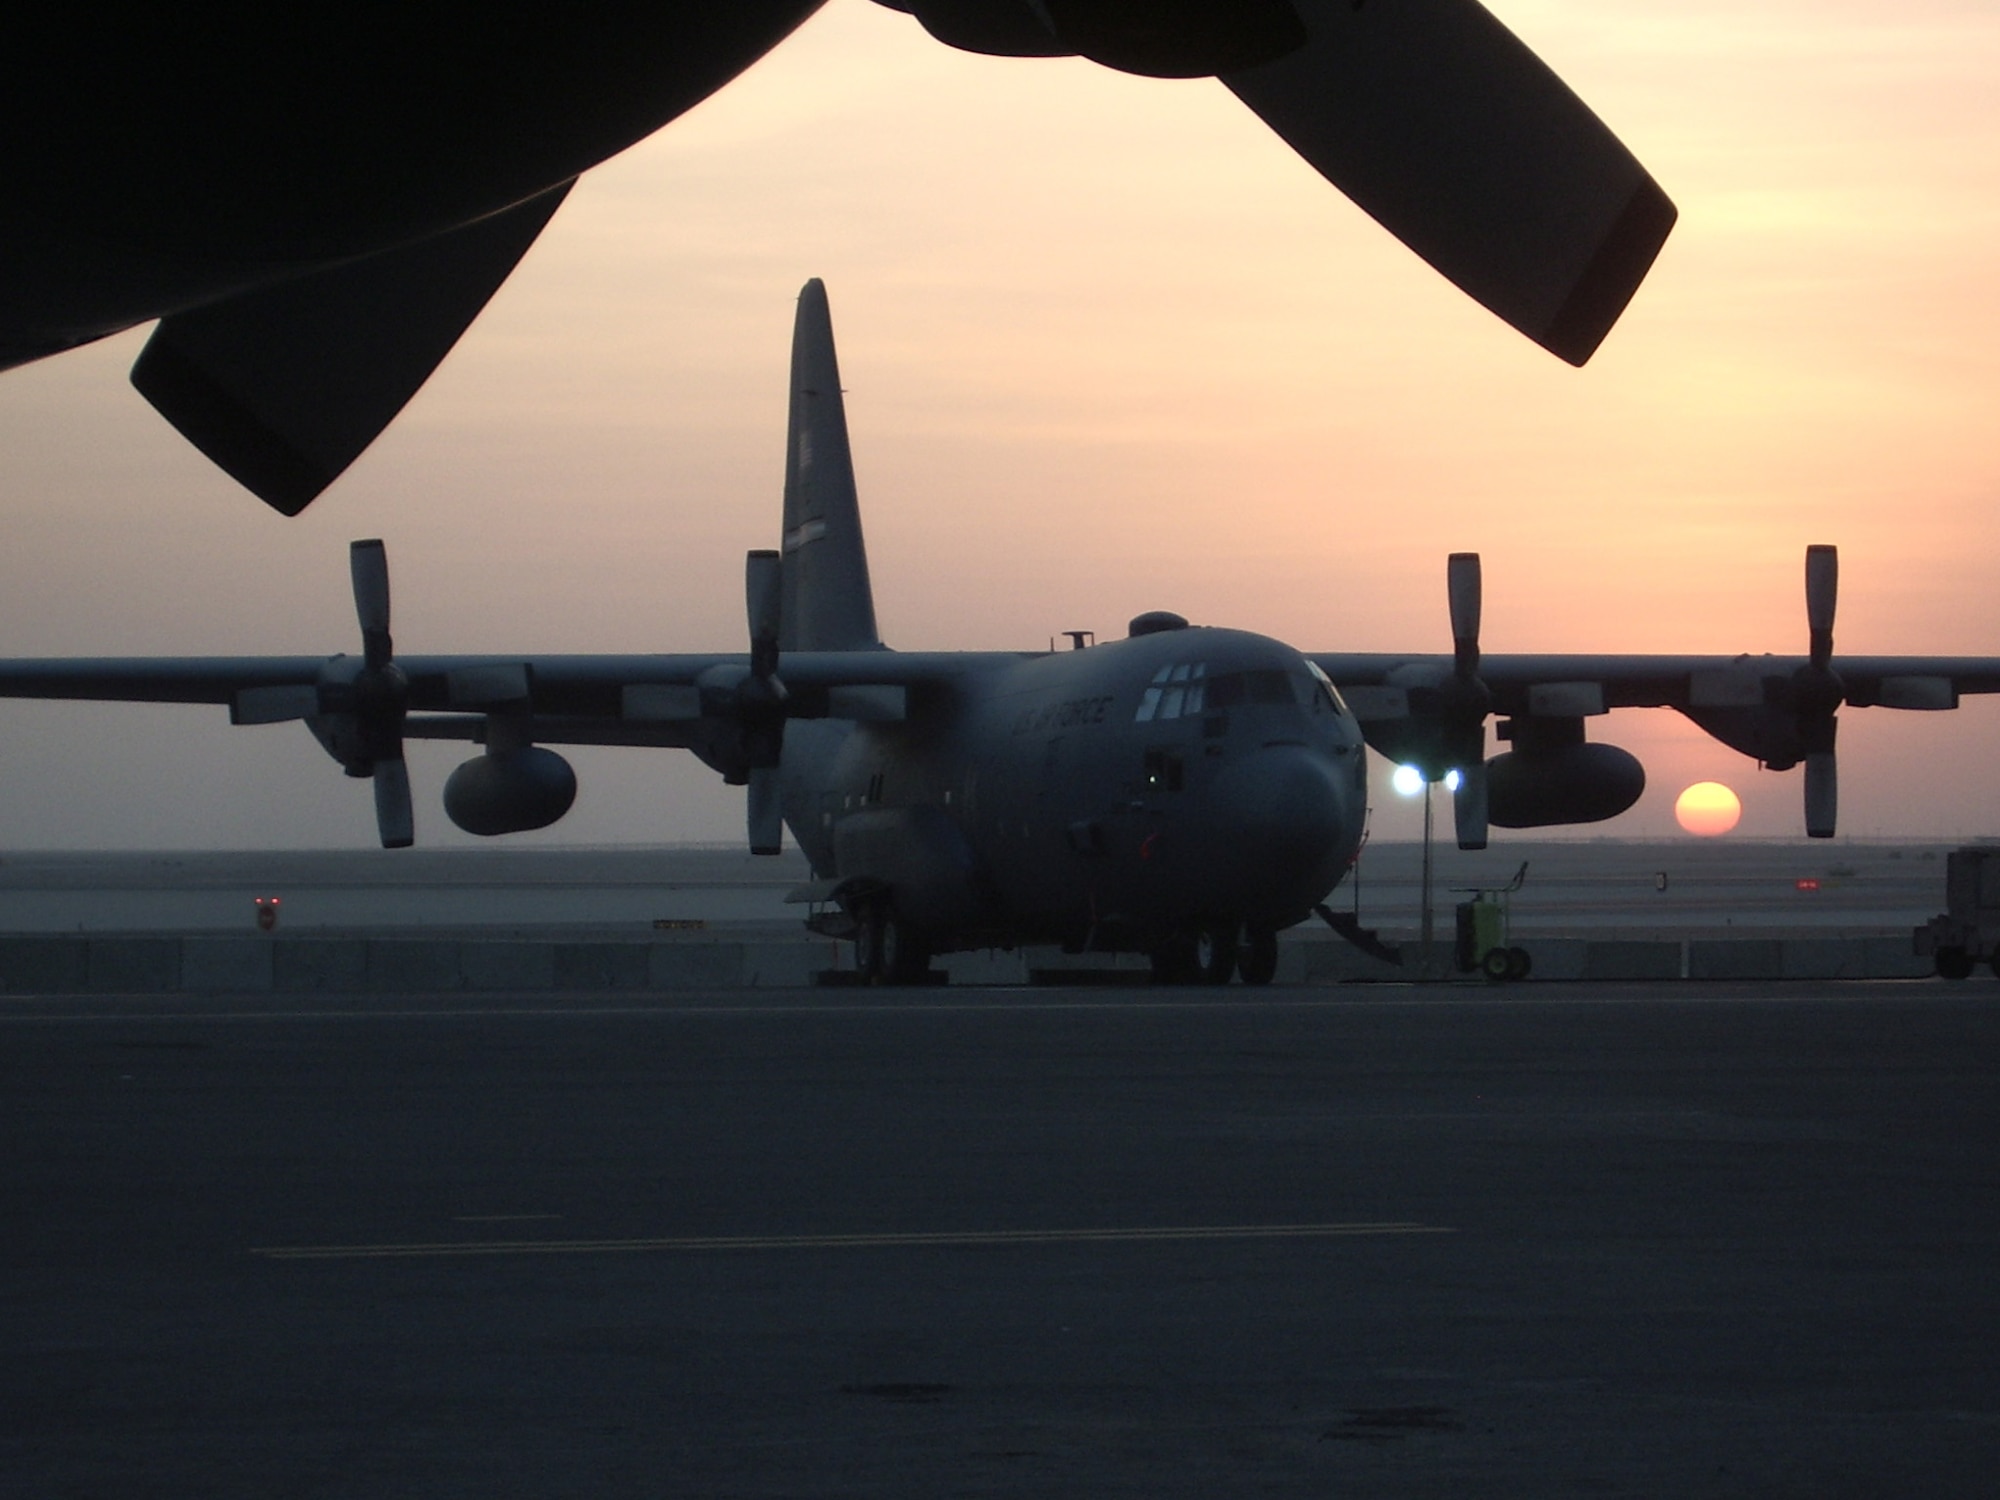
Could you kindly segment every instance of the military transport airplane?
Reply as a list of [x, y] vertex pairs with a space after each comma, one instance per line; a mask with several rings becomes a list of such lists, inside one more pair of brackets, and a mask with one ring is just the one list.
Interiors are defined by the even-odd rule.
[[[1124, 640], [1052, 652], [900, 652], [885, 647], [877, 631], [827, 299], [818, 280], [802, 289], [795, 326], [781, 548], [747, 554], [747, 654], [398, 657], [391, 641], [387, 564], [380, 540], [352, 544], [351, 573], [363, 644], [359, 656], [0, 661], [0, 696], [224, 704], [241, 725], [301, 719], [348, 775], [372, 778], [383, 845], [414, 841], [406, 739], [461, 739], [484, 746], [448, 778], [444, 809], [458, 827], [488, 836], [552, 825], [573, 803], [576, 776], [552, 743], [684, 747], [747, 792], [750, 847], [775, 854], [787, 825], [814, 868], [815, 926], [855, 941], [861, 971], [892, 982], [922, 973], [935, 953], [1035, 941], [1150, 954], [1161, 977], [1271, 979], [1281, 930], [1306, 918], [1342, 878], [1360, 845], [1366, 811], [1365, 744], [1436, 779], [1459, 772], [1454, 809], [1461, 846], [1483, 847], [1491, 824], [1514, 828], [1606, 820], [1638, 800], [1645, 773], [1629, 752], [1584, 738], [1584, 721], [1623, 706], [1673, 706], [1730, 746], [1780, 769], [1804, 761], [1807, 832], [1831, 837], [1835, 824], [1834, 732], [1841, 705], [1952, 709], [1962, 693], [2000, 692], [2000, 658], [1836, 657], [1831, 650], [1837, 562], [1830, 546], [1806, 552], [1809, 649], [1805, 656], [1481, 655], [1478, 557], [1455, 553], [1446, 569], [1454, 649], [1450, 655], [1303, 653], [1277, 640], [1155, 612], [1135, 618]], [[1487, 720], [1497, 715], [1507, 752], [1487, 758]]]
[[[546, 225], [579, 174], [655, 131], [725, 85], [794, 30], [824, 0], [655, 0], [651, 3], [320, 5], [287, 11], [249, 2], [101, 7], [30, 0], [10, 10], [0, 61], [0, 370], [160, 319], [131, 374], [142, 395], [211, 459], [279, 511], [296, 515], [366, 448], [428, 377]], [[1583, 364], [1623, 310], [1675, 220], [1673, 205], [1623, 145], [1529, 50], [1473, 0], [881, 0], [954, 48], [1010, 56], [1082, 55], [1122, 72], [1165, 77], [1215, 76], [1329, 180], [1469, 295], [1565, 360]]]

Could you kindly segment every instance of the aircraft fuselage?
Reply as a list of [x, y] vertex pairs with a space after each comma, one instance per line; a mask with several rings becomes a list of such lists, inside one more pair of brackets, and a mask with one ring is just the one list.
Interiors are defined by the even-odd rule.
[[788, 725], [783, 777], [787, 823], [822, 878], [877, 883], [933, 952], [1037, 940], [1100, 949], [1152, 949], [1168, 934], [1207, 922], [1272, 932], [1305, 918], [1346, 872], [1360, 842], [1366, 806], [1365, 756], [1359, 727], [1331, 689], [1298, 652], [1270, 638], [1224, 629], [1183, 627], [1078, 650], [981, 664], [949, 689], [914, 695], [905, 720], [880, 725], [797, 720]]

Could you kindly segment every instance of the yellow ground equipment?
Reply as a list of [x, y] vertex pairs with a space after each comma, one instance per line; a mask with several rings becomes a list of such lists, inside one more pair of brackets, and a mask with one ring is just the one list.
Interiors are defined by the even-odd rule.
[[1532, 968], [1531, 957], [1525, 948], [1511, 945], [1510, 898], [1523, 887], [1529, 863], [1524, 861], [1509, 882], [1503, 886], [1454, 888], [1454, 892], [1471, 897], [1456, 904], [1454, 963], [1461, 972], [1479, 972], [1494, 981], [1513, 981], [1527, 978]]

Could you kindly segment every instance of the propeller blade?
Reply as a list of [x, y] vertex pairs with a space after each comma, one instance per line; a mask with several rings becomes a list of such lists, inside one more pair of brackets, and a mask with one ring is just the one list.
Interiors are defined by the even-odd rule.
[[379, 834], [383, 848], [409, 848], [415, 841], [411, 790], [406, 761], [399, 757], [376, 761], [372, 777]]
[[1812, 666], [1817, 670], [1825, 671], [1832, 653], [1834, 624], [1837, 600], [1838, 568], [1837, 548], [1831, 545], [1811, 545], [1806, 549], [1805, 574], [1806, 596]]
[[1306, 46], [1271, 63], [1223, 75], [1222, 82], [1318, 171], [1449, 280], [1518, 330], [1573, 365], [1586, 362], [1635, 293], [1676, 219], [1675, 207], [1636, 159], [1555, 74], [1475, 0], [1410, 0], [1363, 6], [1351, 0], [1294, 0], [1310, 38]]
[[776, 855], [782, 852], [783, 829], [779, 773], [775, 767], [753, 769], [749, 773], [747, 787], [747, 823], [750, 852], [754, 855]]
[[1448, 556], [1447, 579], [1450, 618], [1456, 659], [1455, 669], [1460, 676], [1468, 677], [1477, 671], [1480, 655], [1479, 642], [1482, 608], [1482, 577], [1480, 556], [1476, 553], [1453, 553]]
[[352, 541], [350, 548], [350, 569], [356, 610], [363, 637], [365, 662], [371, 668], [381, 668], [393, 654], [390, 632], [390, 594], [385, 544], [379, 539]]
[[1459, 769], [1460, 781], [1453, 794], [1454, 821], [1458, 847], [1464, 850], [1479, 850], [1487, 847], [1489, 826], [1489, 784], [1487, 763], [1481, 760]]
[[1807, 837], [1826, 839], [1835, 837], [1837, 818], [1837, 764], [1833, 751], [1811, 752], [1804, 758], [1804, 796]]
[[745, 573], [746, 607], [754, 676], [767, 680], [776, 673], [782, 606], [782, 556], [776, 550], [760, 550], [747, 552]]

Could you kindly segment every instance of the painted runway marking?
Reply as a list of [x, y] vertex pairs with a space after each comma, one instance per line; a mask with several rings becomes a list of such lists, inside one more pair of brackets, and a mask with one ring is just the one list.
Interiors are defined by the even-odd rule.
[[675, 1251], [690, 1252], [763, 1250], [958, 1247], [1275, 1239], [1307, 1239], [1456, 1233], [1449, 1227], [1410, 1222], [1363, 1222], [1355, 1223], [1188, 1226], [1053, 1230], [952, 1231], [802, 1235], [759, 1235], [581, 1240], [520, 1240], [443, 1243], [253, 1247], [250, 1254], [273, 1260], [432, 1258], [540, 1254], [587, 1254]]
[[453, 1216], [453, 1221], [460, 1223], [488, 1223], [542, 1221], [558, 1220], [563, 1216], [556, 1213], [518, 1213], [516, 1214], [464, 1215]]

